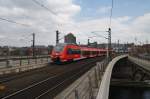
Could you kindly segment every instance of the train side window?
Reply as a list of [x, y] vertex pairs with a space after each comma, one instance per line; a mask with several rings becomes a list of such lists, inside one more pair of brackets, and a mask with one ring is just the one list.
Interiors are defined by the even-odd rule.
[[72, 49], [69, 48], [67, 51], [67, 54], [72, 54]]
[[80, 54], [81, 53], [80, 49], [77, 49], [76, 52], [76, 54]]
[[72, 49], [72, 54], [75, 54], [75, 49]]
[[72, 49], [72, 54], [80, 54], [80, 50], [78, 49]]

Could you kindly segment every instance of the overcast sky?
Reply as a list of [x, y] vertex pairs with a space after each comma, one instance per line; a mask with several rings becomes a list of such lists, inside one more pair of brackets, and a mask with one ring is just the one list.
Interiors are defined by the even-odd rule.
[[[71, 31], [77, 38], [77, 43], [79, 42], [86, 45], [88, 37], [95, 36], [90, 32], [95, 31], [106, 31], [108, 28], [111, 4], [111, 0], [36, 0], [49, 9], [49, 11], [40, 6], [31, 0], [0, 0], [0, 18], [3, 18], [15, 21], [22, 24], [27, 24], [25, 25], [21, 25], [13, 23], [8, 22], [0, 19], [0, 46], [6, 45], [13, 46], [30, 46], [32, 38], [32, 33], [36, 33], [36, 45], [55, 45], [55, 31], [58, 30], [61, 32], [60, 37], [62, 37]], [[122, 43], [127, 43], [134, 42], [137, 38], [137, 43], [140, 42], [145, 43], [148, 39], [150, 42], [150, 8], [149, 3], [150, 5], [150, 0], [114, 0], [114, 4], [112, 22], [112, 42], [117, 42], [118, 39]], [[91, 42], [97, 41], [100, 43], [108, 42], [105, 39], [97, 37], [91, 39]], [[100, 35], [107, 36], [107, 33], [103, 32], [99, 32]]]

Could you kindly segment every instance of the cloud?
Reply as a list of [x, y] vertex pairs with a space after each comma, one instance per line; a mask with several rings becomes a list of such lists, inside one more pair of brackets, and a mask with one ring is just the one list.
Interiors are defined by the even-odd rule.
[[132, 18], [128, 16], [125, 16], [117, 18], [118, 21], [123, 22], [130, 21], [128, 20], [132, 19]]
[[[76, 4], [71, 0], [36, 0], [38, 1], [42, 4], [49, 8], [49, 9], [57, 14], [58, 15], [53, 14], [36, 4], [31, 0], [0, 0], [0, 17], [9, 18], [7, 19], [14, 20], [20, 23], [28, 24], [30, 25], [29, 27], [25, 27], [20, 25], [15, 24], [6, 22], [1, 20], [0, 23], [0, 36], [1, 40], [0, 44], [2, 45], [21, 46], [29, 46], [33, 43], [31, 42], [32, 38], [32, 33], [36, 33], [36, 45], [44, 45], [55, 44], [55, 32], [57, 29], [61, 31], [60, 37], [62, 37], [66, 34], [70, 32], [73, 32], [76, 37], [77, 35], [77, 41], [83, 43], [87, 44], [87, 38], [91, 36], [93, 36], [92, 31], [106, 31], [108, 28], [109, 19], [108, 17], [102, 18], [88, 19], [87, 21], [86, 16], [83, 21], [77, 21], [75, 18], [76, 14], [80, 13], [82, 6]], [[122, 42], [133, 42], [135, 37], [136, 36], [139, 40], [144, 41], [150, 36], [150, 28], [149, 30], [150, 22], [150, 13], [146, 13], [146, 14], [132, 18], [134, 17], [125, 15], [127, 16], [116, 17], [112, 19], [112, 42], [116, 42], [119, 38]], [[105, 6], [98, 9], [99, 13], [106, 13], [110, 10], [110, 6]], [[99, 43], [106, 42], [108, 41], [103, 38], [96, 37], [98, 38], [94, 38], [90, 41], [99, 41]], [[107, 33], [101, 32], [99, 34], [107, 37]]]
[[[30, 25], [29, 27], [26, 27], [19, 25], [7, 22], [1, 20], [0, 23], [0, 34], [8, 38], [6, 39], [2, 39], [2, 42], [0, 42], [1, 45], [21, 46], [30, 46], [31, 44], [31, 42], [26, 43], [28, 42], [25, 41], [31, 41], [32, 33], [34, 32], [36, 35], [36, 44], [42, 45], [42, 44], [46, 45], [51, 44], [55, 44], [55, 32], [58, 28], [59, 29], [63, 28], [63, 26], [68, 26], [72, 24], [73, 24], [73, 17], [81, 10], [80, 6], [73, 3], [73, 0], [63, 0], [63, 3], [62, 0], [36, 0], [38, 1], [57, 14], [56, 16], [35, 3], [31, 0], [26, 1], [24, 0], [12, 0], [14, 1], [8, 0], [0, 0], [0, 17], [5, 18], [12, 20], [14, 20], [19, 23], [22, 23]], [[20, 41], [24, 35], [30, 35], [30, 38], [25, 38], [27, 39], [21, 42]], [[18, 39], [13, 39], [16, 38]]]
[[25, 10], [21, 8], [15, 7], [11, 9], [11, 10], [10, 12], [10, 8], [2, 7], [0, 7], [0, 12], [3, 12], [1, 13], [0, 14], [0, 16], [16, 16], [21, 15], [25, 13]]
[[5, 36], [4, 35], [0, 35], [0, 38], [5, 38]]
[[150, 27], [149, 29], [150, 23], [150, 13], [147, 13], [142, 16], [137, 17], [133, 22], [132, 25], [135, 30], [141, 32], [145, 33], [149, 33], [150, 35]]
[[[149, 29], [150, 23], [150, 13], [148, 13], [141, 16], [136, 17], [133, 19], [132, 17], [128, 16], [117, 17], [112, 19], [112, 42], [117, 42], [118, 38], [121, 42], [121, 43], [134, 42], [134, 38], [136, 37], [139, 41], [145, 42], [146, 38], [148, 40], [150, 36], [150, 27]], [[93, 35], [91, 32], [94, 31], [106, 31], [108, 30], [108, 26], [109, 18], [100, 18], [96, 19], [93, 19], [84, 21], [77, 23], [77, 27], [78, 26], [80, 27], [76, 29], [76, 36], [82, 41], [86, 44], [87, 42], [87, 38]], [[107, 42], [108, 41], [103, 38], [97, 37], [92, 39], [94, 40], [92, 41], [97, 41], [101, 43], [103, 42]], [[107, 36], [107, 33], [105, 32], [98, 32], [98, 34], [105, 36]]]

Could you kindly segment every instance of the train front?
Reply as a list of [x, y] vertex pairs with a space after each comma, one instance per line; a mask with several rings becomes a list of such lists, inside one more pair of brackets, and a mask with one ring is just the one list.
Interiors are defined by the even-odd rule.
[[66, 44], [60, 43], [58, 44], [54, 47], [50, 56], [51, 56], [52, 63], [53, 62], [58, 63], [66, 61], [65, 58], [65, 50]]

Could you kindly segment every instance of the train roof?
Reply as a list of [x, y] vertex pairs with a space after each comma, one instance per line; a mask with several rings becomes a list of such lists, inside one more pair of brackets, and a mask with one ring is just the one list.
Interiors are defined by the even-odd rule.
[[82, 46], [72, 43], [59, 43], [56, 45], [60, 46], [58, 45], [63, 46], [72, 45], [79, 46], [81, 50], [96, 50], [94, 51], [98, 50], [105, 51], [108, 49], [101, 48], [97, 48], [86, 46], [84, 46], [80, 45]]

